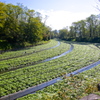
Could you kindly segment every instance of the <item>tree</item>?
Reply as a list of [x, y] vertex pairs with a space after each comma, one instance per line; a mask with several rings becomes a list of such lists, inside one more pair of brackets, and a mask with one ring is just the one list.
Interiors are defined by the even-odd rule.
[[7, 16], [5, 12], [7, 9], [6, 10], [6, 5], [4, 3], [0, 2], [0, 27], [3, 27], [5, 20], [5, 19]]
[[53, 30], [52, 32], [53, 34], [54, 39], [55, 38], [59, 38], [59, 34], [58, 30]]
[[93, 42], [97, 42], [95, 41], [99, 42], [98, 41], [100, 42], [100, 20], [97, 15], [93, 15], [89, 16], [86, 20], [81, 20], [77, 22], [73, 22], [71, 28], [70, 26], [70, 31], [69, 31], [67, 36], [67, 40], [85, 41], [86, 43], [86, 41]]
[[16, 47], [17, 45], [17, 47], [24, 46], [25, 42], [31, 43], [32, 44], [38, 42], [42, 40], [47, 40], [51, 39], [51, 28], [47, 26], [41, 21], [42, 19], [41, 14], [38, 12], [34, 12], [36, 11], [27, 8], [20, 4], [16, 5], [1, 3], [0, 1], [0, 43], [2, 44], [6, 43], [7, 49], [10, 48]]
[[19, 16], [21, 12], [21, 8], [19, 6], [15, 6], [11, 4], [7, 4], [6, 7], [8, 10], [6, 11], [7, 17], [6, 17], [4, 25], [2, 34], [3, 34], [4, 36], [3, 40], [4, 39], [9, 43], [11, 44], [16, 43], [20, 43], [19, 39], [20, 41], [20, 38], [19, 38], [21, 34], [20, 34], [19, 30], [20, 32], [19, 27], [19, 21], [18, 16]]
[[62, 39], [67, 39], [68, 34], [68, 30], [65, 28], [60, 30], [59, 31], [59, 38]]
[[96, 7], [100, 12], [100, 0], [98, 0], [98, 2]]
[[91, 16], [87, 18], [87, 29], [89, 33], [89, 36], [91, 39], [95, 38], [97, 33], [96, 32], [97, 26], [99, 25], [98, 21], [99, 22], [98, 18], [96, 17], [98, 16], [92, 15]]
[[32, 43], [37, 42], [42, 40], [42, 27], [41, 29], [42, 25], [38, 19], [36, 18], [31, 18], [28, 24], [26, 25], [28, 25], [27, 30], [27, 35], [26, 33], [27, 39], [30, 43]]

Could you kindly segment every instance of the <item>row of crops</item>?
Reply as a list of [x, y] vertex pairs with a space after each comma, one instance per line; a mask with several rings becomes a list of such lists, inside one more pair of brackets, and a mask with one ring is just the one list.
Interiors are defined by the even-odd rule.
[[[8, 72], [0, 74], [0, 88], [2, 92], [0, 94], [1, 97], [9, 94], [14, 93], [18, 91], [23, 90], [29, 87], [35, 86], [44, 82], [51, 80], [55, 78], [63, 75], [67, 73], [69, 73], [76, 70], [88, 65], [99, 60], [100, 60], [100, 49], [98, 49], [95, 45], [83, 43], [77, 43], [73, 42], [72, 44], [74, 47], [73, 51], [66, 55], [57, 59], [49, 61], [44, 63], [40, 63], [38, 64], [25, 67], [24, 67], [20, 69], [15, 70]], [[39, 57], [46, 56], [45, 60], [50, 54], [49, 58], [50, 57], [61, 54], [63, 52], [67, 51], [70, 47], [69, 42], [66, 42], [62, 41], [60, 46], [49, 50], [46, 50], [43, 54], [42, 52], [44, 51], [38, 52], [41, 54], [39, 55], [37, 53], [36, 57], [38, 55], [38, 62], [41, 58]], [[30, 61], [32, 59], [31, 57]], [[92, 47], [94, 48], [91, 48]]]
[[40, 51], [53, 47], [56, 45], [57, 45], [57, 41], [54, 40], [50, 40], [52, 41], [48, 41], [50, 42], [42, 45], [30, 47], [27, 47], [27, 48], [15, 51], [5, 52], [2, 54], [0, 54], [0, 60], [5, 60], [13, 58], [15, 58], [23, 56], [34, 53]]
[[95, 46], [97, 46], [100, 50], [100, 43], [96, 43]]
[[23, 67], [33, 65], [42, 61], [48, 58], [55, 57], [53, 56], [59, 55], [64, 52], [70, 48], [70, 45], [65, 43], [60, 43], [62, 44], [57, 47], [52, 49], [50, 49], [46, 50], [32, 54], [21, 57], [19, 57], [11, 59], [0, 61], [0, 72], [1, 72], [14, 69]]
[[97, 84], [100, 83], [100, 65], [97, 66], [89, 70], [74, 76], [70, 77], [64, 77], [64, 80], [62, 80], [53, 85], [50, 86], [40, 91], [38, 91], [34, 94], [30, 94], [16, 100], [78, 100], [87, 95], [91, 93], [97, 94], [100, 95], [100, 91], [98, 91]]
[[[38, 74], [39, 74], [42, 68], [43, 71], [43, 65], [39, 71], [38, 72], [38, 67], [36, 66], [31, 66], [34, 68], [30, 68], [32, 67], [30, 66], [26, 67], [25, 69], [26, 70], [22, 69], [11, 71], [4, 73], [0, 74], [0, 85], [2, 92], [5, 87], [7, 89], [4, 89], [8, 91], [6, 91], [7, 93], [5, 94], [4, 92], [4, 96], [5, 95], [9, 94], [15, 92], [15, 90], [17, 91], [24, 89], [24, 88], [21, 89], [19, 84], [20, 82], [21, 81], [18, 81], [19, 79], [20, 77], [20, 80], [24, 80], [22, 81], [26, 82], [25, 84], [23, 82], [21, 82], [22, 85], [23, 84], [23, 86], [24, 87], [27, 88], [27, 83], [28, 82], [28, 84], [30, 84], [29, 83], [27, 80], [24, 79], [28, 79], [29, 80], [31, 77], [32, 81], [31, 79], [30, 83], [32, 83], [32, 82], [34, 79], [34, 84], [31, 84], [33, 86], [34, 85], [36, 85], [35, 79], [34, 78], [32, 79], [32, 77], [35, 75], [36, 76], [36, 73]], [[33, 61], [33, 60], [37, 60], [35, 58], [38, 58], [40, 62], [40, 60], [44, 55], [44, 58], [42, 59], [44, 59], [54, 56], [58, 55], [64, 52], [70, 48], [70, 45], [62, 42], [60, 46], [59, 45], [59, 49], [57, 46], [55, 50], [55, 48], [47, 50], [39, 52], [33, 55], [28, 55], [30, 57], [24, 56], [24, 58], [23, 57], [18, 58], [20, 62], [20, 60], [23, 61], [23, 58], [31, 60], [31, 64]], [[0, 61], [1, 64], [2, 62], [1, 66], [2, 65], [0, 68], [6, 68], [6, 67], [4, 66], [8, 64], [3, 64], [5, 63], [9, 63], [7, 62], [12, 63], [9, 61], [15, 62], [12, 64], [16, 67], [18, 67], [14, 65], [16, 65], [16, 60], [17, 58], [13, 58], [15, 59], [12, 59]], [[24, 62], [24, 63], [28, 63], [28, 60], [26, 61], [24, 59]], [[8, 65], [7, 68], [6, 71], [9, 67]], [[46, 73], [42, 71], [41, 73]], [[16, 88], [13, 89], [12, 86]], [[32, 59], [32, 56], [33, 56], [34, 59]], [[15, 89], [17, 88], [19, 87], [19, 89]], [[54, 69], [49, 69], [52, 70]], [[16, 81], [17, 77], [18, 79], [18, 80], [17, 79]], [[54, 42], [56, 42], [55, 40]], [[36, 72], [35, 74], [34, 72], [35, 72]], [[11, 86], [9, 86], [10, 84]], [[21, 84], [21, 88], [22, 86]], [[25, 87], [24, 84], [25, 85], [26, 85]], [[30, 86], [28, 85], [28, 87]], [[45, 68], [44, 69], [45, 71]], [[1, 71], [2, 73], [2, 70]], [[19, 75], [16, 75], [17, 74]], [[2, 93], [1, 94], [2, 96]]]

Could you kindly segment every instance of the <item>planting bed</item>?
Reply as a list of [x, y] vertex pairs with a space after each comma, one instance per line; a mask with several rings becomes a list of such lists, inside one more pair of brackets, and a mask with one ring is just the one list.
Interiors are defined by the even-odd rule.
[[29, 47], [26, 48], [21, 50], [13, 51], [5, 52], [1, 54], [0, 55], [0, 61], [5, 60], [6, 60], [10, 59], [24, 56], [35, 53], [41, 51], [52, 48], [60, 45], [57, 44], [60, 44], [56, 42], [58, 41], [52, 40], [50, 41], [49, 42], [49, 43], [37, 46]]
[[[71, 42], [71, 43], [74, 47], [74, 49], [69, 53], [68, 54], [61, 57], [57, 59], [52, 60], [47, 62], [41, 63], [34, 65], [27, 66], [20, 69], [18, 69], [4, 73], [0, 74], [0, 88], [2, 91], [0, 94], [1, 97], [12, 93], [18, 92], [18, 91], [26, 89], [30, 87], [35, 86], [37, 85], [53, 79], [61, 76], [67, 74], [65, 73], [70, 73], [76, 70], [93, 63], [99, 60], [100, 60], [100, 50], [95, 45], [91, 44], [83, 43]], [[25, 62], [27, 63], [28, 61], [32, 62], [33, 61], [42, 61], [47, 58], [59, 55], [64, 52], [68, 50], [69, 50], [70, 46], [69, 44], [70, 42], [61, 41], [61, 45], [55, 48], [37, 53], [34, 58], [30, 58], [33, 56], [30, 56], [24, 59], [24, 58], [21, 60], [29, 59]], [[16, 61], [12, 64], [16, 67], [16, 62], [17, 62], [14, 57], [13, 61]], [[70, 83], [70, 81], [74, 82], [74, 78], [73, 79], [69, 78], [68, 79]], [[56, 90], [55, 91], [60, 89], [55, 87], [52, 87]], [[77, 76], [75, 79], [78, 80], [78, 77], [81, 78], [79, 77], [81, 76]], [[64, 81], [61, 83], [59, 84], [64, 84], [66, 82]], [[80, 80], [78, 81], [75, 82], [79, 84]], [[64, 86], [69, 86], [69, 84], [67, 85], [65, 84]], [[36, 98], [38, 98], [37, 95], [39, 94], [36, 94]], [[32, 99], [25, 99], [28, 100], [32, 100]], [[60, 85], [57, 85], [58, 88]], [[63, 100], [61, 99], [56, 99], [59, 100]], [[34, 98], [34, 94], [32, 98]], [[43, 57], [43, 59], [40, 58]], [[11, 59], [7, 60], [10, 61], [10, 60]], [[5, 59], [4, 63], [6, 61]], [[64, 88], [62, 85], [61, 86]], [[48, 91], [50, 90], [45, 90]], [[29, 96], [25, 97], [26, 98]], [[19, 65], [21, 65], [20, 63]], [[6, 70], [8, 70], [7, 68]], [[60, 83], [56, 83], [58, 84]], [[74, 84], [73, 82], [72, 84]], [[52, 93], [54, 93], [53, 91]], [[74, 98], [73, 100], [75, 100]], [[92, 47], [94, 48], [91, 48]], [[22, 63], [23, 65], [23, 62]], [[34, 100], [36, 99], [33, 99]]]
[[100, 95], [100, 91], [98, 91], [97, 84], [100, 83], [100, 65], [97, 66], [89, 70], [74, 76], [70, 77], [64, 77], [64, 79], [56, 83], [55, 84], [43, 89], [44, 90], [38, 91], [34, 94], [30, 94], [16, 100], [49, 100], [47, 99], [52, 100], [78, 100], [85, 96], [87, 96], [87, 95], [92, 93]]
[[58, 47], [46, 50], [40, 52], [25, 56], [12, 59], [11, 59], [0, 61], [0, 72], [7, 71], [7, 70], [11, 70], [19, 68], [24, 67], [31, 65], [33, 65], [42, 61], [48, 58], [55, 57], [53, 56], [59, 55], [66, 51], [70, 48], [70, 45], [62, 42], [61, 45], [58, 46]]

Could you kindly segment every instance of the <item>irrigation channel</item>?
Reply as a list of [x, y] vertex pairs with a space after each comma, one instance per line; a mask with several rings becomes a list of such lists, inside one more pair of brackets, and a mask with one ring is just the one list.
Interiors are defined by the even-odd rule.
[[24, 55], [22, 55], [14, 57], [4, 58], [6, 59], [0, 59], [0, 61], [4, 60], [13, 59], [14, 58], [26, 56], [32, 54], [42, 51], [52, 49], [57, 47], [61, 44], [60, 43], [58, 40], [58, 44], [55, 46], [48, 48], [39, 50], [39, 51], [32, 52], [30, 53], [26, 53], [26, 51]]
[[[49, 61], [55, 59], [60, 57], [60, 54], [58, 57], [56, 56], [42, 61], [34, 63], [28, 65], [24, 65], [24, 67], [31, 66], [29, 65], [34, 65], [45, 62], [47, 61], [45, 60]], [[58, 44], [55, 46], [48, 48], [37, 51], [35, 53], [46, 50], [52, 49], [57, 47], [61, 44], [58, 40]], [[11, 71], [21, 68], [23, 68], [23, 65], [22, 65], [18, 68], [16, 68], [10, 69], [6, 71], [0, 72], [0, 74]], [[10, 58], [6, 58], [9, 59], [25, 56], [30, 54], [34, 54], [32, 53], [28, 53], [28, 54], [20, 56]], [[0, 61], [5, 60], [6, 60], [7, 59], [3, 59], [1, 60]], [[65, 52], [63, 54], [64, 55], [67, 53]], [[67, 50], [67, 52], [68, 52], [68, 51]], [[55, 58], [55, 57], [56, 57], [57, 58]], [[61, 55], [62, 55], [62, 54], [61, 54]]]
[[[32, 94], [39, 90], [40, 90], [55, 83], [63, 79], [61, 78], [63, 77], [60, 77], [53, 79], [47, 82], [40, 84], [36, 86], [34, 86], [24, 90], [11, 94], [8, 95], [0, 98], [0, 100], [14, 100], [20, 97], [24, 96], [28, 94]], [[96, 65], [100, 64], [100, 60], [92, 64], [77, 70], [68, 74], [66, 74], [66, 76], [75, 75], [87, 70], [91, 69], [93, 67], [98, 66]], [[70, 53], [73, 49], [74, 47], [71, 43], [70, 46], [71, 46], [69, 50], [65, 52], [58, 56], [56, 56], [52, 58], [47, 59], [41, 62], [46, 62], [51, 60], [56, 59], [65, 55], [68, 53]]]
[[71, 43], [70, 46], [71, 46], [69, 50], [65, 52], [60, 55], [50, 58], [47, 59], [42, 61], [42, 62], [46, 62], [51, 60], [56, 59], [65, 55], [69, 53], [73, 50], [74, 47]]

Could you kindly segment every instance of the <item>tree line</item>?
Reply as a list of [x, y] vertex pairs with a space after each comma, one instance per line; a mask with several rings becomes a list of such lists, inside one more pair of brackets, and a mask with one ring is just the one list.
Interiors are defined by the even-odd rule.
[[42, 16], [40, 13], [33, 10], [29, 9], [21, 4], [14, 5], [12, 4], [8, 4], [1, 2], [0, 3], [0, 49], [11, 49], [16, 47], [16, 48], [20, 47], [24, 47], [26, 43], [27, 44], [33, 44], [43, 40], [48, 40], [52, 38], [58, 38], [70, 41], [74, 41], [89, 42], [100, 42], [100, 15], [92, 15], [85, 19], [86, 20], [81, 20], [77, 22], [73, 22], [71, 26], [68, 28], [64, 28], [59, 30], [59, 33], [57, 30], [51, 31], [52, 29], [48, 26], [45, 25], [45, 23], [46, 19], [43, 23], [42, 20]]
[[0, 3], [0, 48], [10, 49], [14, 47], [18, 47], [25, 46], [25, 43], [29, 43], [31, 44], [44, 40], [49, 40], [50, 38], [50, 36], [51, 28], [45, 25], [46, 24], [42, 22], [42, 18], [40, 13], [39, 12], [35, 12], [34, 10], [29, 9], [21, 4], [14, 5], [12, 4], [8, 4], [1, 2]]
[[73, 22], [69, 29], [65, 28], [64, 28], [60, 30], [59, 31], [58, 37], [61, 39], [73, 41], [89, 42], [99, 42], [100, 44], [100, 16], [98, 15], [92, 15], [87, 18], [85, 19], [87, 20], [81, 20], [77, 22]]

